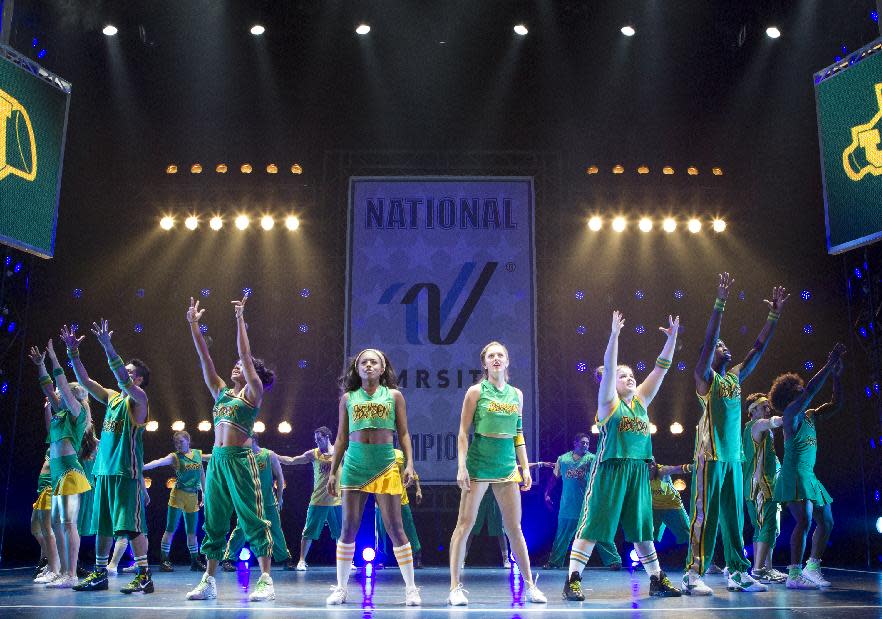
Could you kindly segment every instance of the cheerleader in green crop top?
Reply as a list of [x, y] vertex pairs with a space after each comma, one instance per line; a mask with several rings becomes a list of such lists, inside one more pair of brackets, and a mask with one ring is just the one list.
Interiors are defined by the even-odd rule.
[[581, 575], [597, 541], [612, 542], [621, 523], [627, 541], [633, 542], [639, 558], [650, 577], [650, 595], [670, 597], [681, 596], [660, 567], [654, 544], [653, 516], [648, 464], [653, 459], [648, 407], [656, 395], [671, 364], [679, 328], [679, 317], [669, 317], [669, 326], [659, 328], [668, 337], [653, 369], [639, 386], [630, 367], [618, 364], [618, 340], [624, 321], [622, 314], [615, 310], [612, 317], [611, 333], [604, 357], [604, 366], [597, 371], [600, 379], [596, 420], [600, 435], [596, 456], [597, 460], [588, 482], [579, 525], [570, 555], [569, 576], [564, 584], [564, 597], [568, 600], [584, 601], [581, 585]]
[[[48, 432], [47, 442], [50, 450], [50, 469], [52, 492], [51, 520], [55, 535], [61, 571], [56, 579], [42, 581], [50, 588], [70, 588], [77, 584], [76, 568], [79, 553], [80, 539], [78, 523], [81, 495], [92, 489], [77, 455], [87, 427], [90, 423], [87, 392], [77, 384], [68, 382], [55, 354], [53, 343], [50, 338], [46, 351], [42, 353], [35, 346], [30, 349], [30, 357], [39, 370], [40, 384], [51, 405], [47, 411], [52, 413], [45, 419]], [[47, 353], [52, 363], [56, 390], [46, 371], [45, 358]]]
[[223, 558], [231, 516], [235, 513], [253, 554], [257, 557], [261, 574], [249, 598], [250, 602], [276, 599], [270, 571], [273, 548], [271, 524], [265, 513], [258, 465], [252, 446], [253, 427], [266, 389], [273, 384], [274, 373], [264, 366], [263, 361], [252, 356], [244, 312], [248, 294], [233, 303], [236, 322], [239, 359], [230, 373], [231, 388], [217, 373], [198, 323], [206, 309], [199, 309], [199, 302], [191, 298], [186, 316], [201, 365], [205, 384], [213, 398], [214, 443], [205, 479], [204, 498], [205, 515], [204, 536], [201, 548], [207, 559], [207, 569], [197, 586], [187, 594], [187, 599], [204, 600], [217, 598], [215, 576], [218, 565]]
[[[786, 586], [791, 589], [810, 589], [829, 586], [820, 570], [820, 564], [833, 524], [831, 505], [832, 499], [814, 473], [817, 450], [816, 420], [820, 417], [828, 417], [840, 411], [843, 403], [841, 382], [843, 345], [838, 343], [830, 353], [827, 362], [806, 385], [798, 374], [784, 374], [776, 378], [770, 391], [770, 398], [775, 409], [782, 411], [785, 453], [779, 476], [774, 489], [774, 500], [787, 506], [796, 523], [790, 538], [791, 561]], [[833, 396], [831, 401], [813, 409], [808, 407], [830, 375], [833, 375]], [[811, 518], [815, 521], [816, 527], [812, 539], [811, 555], [803, 570], [802, 563], [806, 540]]]
[[[527, 598], [530, 602], [543, 603], [547, 601], [532, 577], [529, 555], [521, 526], [521, 501], [519, 484], [526, 492], [533, 485], [523, 433], [523, 393], [508, 383], [509, 354], [505, 346], [495, 341], [486, 345], [481, 352], [480, 357], [485, 379], [467, 390], [463, 403], [458, 438], [458, 466], [457, 481], [461, 491], [459, 514], [450, 545], [450, 566], [451, 580], [448, 604], [458, 606], [469, 604], [460, 578], [469, 533], [473, 528], [481, 502], [490, 486], [498, 503], [511, 548], [527, 586]], [[474, 437], [470, 445], [468, 437], [474, 423]]]
[[[401, 509], [401, 493], [414, 475], [411, 440], [408, 430], [405, 399], [397, 387], [397, 378], [389, 360], [381, 350], [367, 348], [351, 359], [340, 381], [343, 392], [339, 402], [339, 427], [327, 487], [329, 496], [338, 496], [337, 473], [342, 459], [343, 467], [339, 477], [339, 487], [342, 492], [343, 522], [337, 545], [337, 584], [326, 600], [327, 605], [344, 604], [348, 594], [347, 585], [355, 548], [355, 541], [368, 493], [372, 493], [393, 544], [393, 551], [405, 582], [405, 605], [416, 606], [422, 604], [414, 579], [413, 551], [404, 530]], [[405, 459], [403, 478], [395, 458], [392, 435], [396, 432]]]

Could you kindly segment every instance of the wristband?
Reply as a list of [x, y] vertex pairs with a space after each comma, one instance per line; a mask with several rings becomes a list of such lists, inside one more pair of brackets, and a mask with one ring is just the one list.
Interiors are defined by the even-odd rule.
[[726, 302], [725, 300], [717, 298], [714, 305], [714, 310], [720, 311], [720, 312], [724, 311]]
[[59, 367], [52, 370], [52, 374], [53, 378], [56, 378], [64, 374], [64, 370], [63, 369]]
[[525, 446], [525, 440], [523, 434], [519, 432], [514, 438], [514, 445], [516, 448], [521, 446]]
[[50, 386], [54, 383], [53, 382], [49, 375], [44, 375], [39, 377], [39, 383], [41, 387]]
[[124, 363], [118, 354], [112, 358], [108, 358], [110, 368], [114, 371], [124, 366]]
[[769, 312], [768, 317], [768, 321], [774, 322], [778, 321], [780, 317], [780, 313], [773, 310]]
[[666, 370], [670, 368], [672, 363], [671, 359], [666, 359], [662, 357], [658, 357], [656, 361], [655, 365], [660, 368]]
[[80, 354], [78, 348], [67, 348], [67, 352], [68, 356], [70, 359], [74, 359], [79, 358]]

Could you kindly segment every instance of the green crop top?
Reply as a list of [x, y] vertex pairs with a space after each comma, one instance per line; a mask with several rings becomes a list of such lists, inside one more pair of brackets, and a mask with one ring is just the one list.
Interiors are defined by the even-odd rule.
[[253, 436], [253, 427], [260, 409], [244, 398], [244, 389], [239, 395], [229, 388], [224, 388], [218, 393], [213, 410], [213, 418], [215, 426], [228, 424], [234, 427], [249, 437]]
[[395, 404], [393, 395], [387, 387], [380, 385], [372, 395], [368, 395], [363, 388], [348, 392], [347, 407], [350, 432], [371, 428], [396, 430], [395, 415]]
[[51, 444], [62, 440], [66, 438], [70, 440], [75, 450], [79, 449], [86, 429], [87, 421], [87, 416], [85, 407], [81, 406], [79, 415], [74, 417], [70, 410], [64, 409], [56, 412], [52, 417], [50, 423], [48, 436], [46, 440], [46, 444]]
[[514, 437], [523, 433], [523, 426], [522, 415], [520, 411], [520, 400], [516, 389], [507, 383], [502, 390], [497, 389], [491, 382], [485, 379], [480, 384], [480, 394], [474, 414], [474, 425], [476, 434], [486, 435], [488, 434], [505, 435]]

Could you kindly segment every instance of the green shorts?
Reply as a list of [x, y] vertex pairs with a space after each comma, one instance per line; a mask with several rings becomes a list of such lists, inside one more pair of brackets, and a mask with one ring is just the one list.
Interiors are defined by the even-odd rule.
[[657, 543], [661, 541], [665, 531], [667, 528], [673, 534], [677, 545], [685, 544], [689, 542], [689, 517], [684, 507], [660, 510], [658, 509], [653, 511], [654, 538]]
[[503, 524], [500, 510], [492, 490], [488, 488], [483, 497], [479, 507], [476, 519], [471, 531], [471, 535], [480, 535], [485, 525], [487, 530], [486, 535], [493, 537], [497, 537], [504, 534]]
[[808, 500], [812, 501], [814, 505], [823, 506], [833, 502], [832, 498], [823, 485], [817, 478], [813, 470], [801, 469], [792, 469], [788, 467], [782, 467], [775, 485], [773, 501], [783, 504], [790, 502]]
[[746, 499], [747, 510], [753, 529], [753, 542], [774, 545], [780, 532], [780, 504], [771, 499], [765, 498], [762, 494], [758, 494], [755, 500]]
[[183, 518], [185, 526], [185, 533], [187, 536], [196, 535], [197, 529], [198, 511], [194, 512], [186, 512], [180, 508], [169, 505], [167, 509], [167, 515], [166, 532], [174, 534], [178, 527], [182, 518]]
[[621, 459], [610, 459], [595, 466], [588, 484], [576, 537], [583, 540], [613, 542], [620, 524], [624, 532], [625, 540], [631, 542], [653, 541], [653, 511], [647, 464], [644, 460]]
[[96, 475], [95, 480], [95, 489], [92, 519], [92, 528], [100, 537], [126, 537], [133, 539], [145, 532], [144, 513], [139, 480], [121, 476]]
[[373, 444], [351, 441], [348, 446], [343, 459], [342, 471], [340, 477], [340, 487], [344, 490], [354, 490], [371, 493], [380, 494], [401, 495], [404, 491], [392, 443]]
[[[88, 536], [94, 536], [96, 532], [93, 521], [94, 500], [95, 492], [94, 488], [80, 495], [80, 506], [78, 518], [78, 531], [81, 537]], [[145, 521], [144, 532], [146, 535], [146, 523]]]
[[522, 480], [518, 469], [513, 438], [505, 438], [487, 437], [479, 434], [475, 434], [467, 452], [466, 465], [470, 479], [474, 481], [496, 483], [509, 482], [513, 481], [518, 482]]
[[302, 534], [303, 538], [315, 540], [319, 539], [325, 524], [327, 524], [331, 538], [335, 540], [339, 539], [341, 533], [342, 517], [342, 505], [333, 506], [309, 505], [307, 510], [306, 521]]

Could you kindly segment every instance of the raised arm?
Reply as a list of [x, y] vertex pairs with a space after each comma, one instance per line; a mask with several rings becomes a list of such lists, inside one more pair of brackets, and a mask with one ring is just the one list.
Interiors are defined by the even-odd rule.
[[54, 350], [54, 344], [51, 338], [47, 345], [47, 353], [53, 366], [52, 375], [54, 377], [56, 386], [61, 395], [63, 403], [74, 417], [78, 417], [83, 408], [74, 395], [67, 380], [64, 370], [61, 366]]
[[148, 401], [146, 392], [140, 387], [133, 384], [132, 379], [127, 370], [124, 362], [114, 349], [111, 339], [114, 332], [109, 328], [109, 322], [102, 318], [99, 323], [93, 323], [91, 331], [95, 335], [105, 352], [109, 366], [117, 381], [118, 386], [124, 394], [130, 397], [133, 403], [133, 413], [136, 423], [141, 424], [145, 423], [148, 413]]
[[474, 419], [474, 415], [479, 397], [480, 391], [480, 385], [472, 385], [467, 391], [464, 399], [461, 411], [460, 425], [457, 437], [457, 457], [458, 461], [457, 478], [457, 483], [460, 488], [467, 491], [470, 490], [470, 480], [466, 464], [466, 460], [469, 444], [468, 434]]
[[275, 495], [279, 511], [282, 511], [283, 501], [283, 497], [285, 482], [284, 475], [280, 463], [279, 458], [276, 453], [270, 450], [270, 461], [272, 469], [272, 472], [275, 483]]
[[401, 450], [404, 454], [405, 464], [402, 477], [402, 481], [405, 486], [409, 485], [415, 475], [412, 448], [412, 444], [407, 422], [406, 405], [404, 397], [399, 390], [395, 389], [392, 393], [395, 402], [396, 428], [399, 443]]
[[191, 296], [189, 306], [186, 317], [190, 327], [191, 334], [201, 365], [204, 381], [211, 394], [213, 399], [216, 399], [218, 394], [226, 385], [217, 373], [206, 342], [200, 329], [199, 321], [204, 313], [206, 309], [199, 309], [199, 301], [195, 301]]
[[340, 399], [338, 407], [338, 433], [336, 438], [333, 458], [327, 484], [327, 491], [330, 496], [337, 496], [337, 489], [336, 485], [337, 473], [339, 466], [349, 442], [349, 423], [347, 409], [348, 393], [344, 393]]
[[782, 427], [784, 422], [783, 417], [779, 416], [773, 416], [767, 419], [760, 419], [755, 422], [751, 429], [751, 435], [755, 440], [759, 440], [763, 434], [771, 430]]
[[315, 459], [314, 450], [311, 449], [298, 456], [287, 456], [276, 454], [278, 459], [281, 464], [287, 466], [292, 465], [311, 464]]
[[776, 286], [773, 290], [772, 300], [763, 299], [769, 308], [767, 319], [753, 347], [738, 367], [739, 382], [747, 378], [755, 368], [766, 349], [779, 319], [785, 302], [790, 296], [782, 286]]
[[611, 331], [607, 347], [604, 356], [604, 363], [598, 395], [598, 402], [597, 417], [600, 422], [612, 413], [617, 396], [616, 385], [616, 375], [618, 364], [618, 338], [625, 323], [622, 313], [617, 310], [613, 312], [612, 319]]
[[648, 407], [656, 395], [671, 364], [675, 350], [677, 337], [679, 330], [679, 315], [673, 318], [669, 315], [669, 328], [659, 327], [660, 331], [666, 334], [667, 339], [653, 369], [646, 378], [637, 388], [637, 393], [645, 407]]
[[818, 394], [835, 366], [837, 365], [841, 356], [845, 352], [845, 348], [841, 343], [837, 343], [831, 351], [825, 364], [809, 381], [800, 395], [790, 404], [786, 408], [783, 413], [785, 430], [796, 431], [802, 416], [809, 407], [813, 398]]
[[151, 470], [163, 466], [173, 466], [175, 463], [175, 456], [173, 453], [169, 453], [168, 455], [162, 458], [156, 459], [146, 463], [143, 466], [143, 470]]
[[54, 389], [52, 380], [47, 371], [45, 365], [45, 360], [46, 352], [40, 352], [36, 346], [30, 348], [29, 357], [38, 369], [39, 383], [42, 391], [46, 397], [47, 401], [50, 406], [50, 418], [51, 416], [51, 410], [58, 410], [60, 406], [60, 400], [56, 394]]
[[96, 381], [90, 378], [80, 358], [79, 345], [84, 336], [77, 337], [75, 328], [64, 325], [61, 330], [61, 339], [65, 343], [68, 357], [72, 363], [75, 376], [77, 380], [87, 391], [94, 398], [105, 405], [109, 399], [109, 394], [108, 390]]
[[716, 299], [706, 331], [700, 355], [694, 371], [696, 390], [702, 396], [706, 395], [709, 391], [713, 376], [712, 364], [718, 340], [723, 313], [729, 294], [730, 288], [734, 281], [727, 272], [720, 274]]
[[658, 475], [659, 478], [670, 475], [691, 474], [694, 466], [690, 463], [679, 465], [657, 465]]
[[817, 417], [823, 417], [827, 418], [836, 414], [842, 410], [844, 402], [843, 391], [841, 383], [841, 376], [843, 369], [843, 362], [841, 357], [832, 369], [831, 375], [833, 392], [831, 400], [821, 405], [814, 410]]
[[235, 315], [237, 323], [237, 346], [243, 374], [246, 380], [246, 396], [248, 400], [258, 407], [262, 401], [263, 393], [263, 385], [253, 363], [246, 323], [244, 317], [244, 307], [250, 295], [245, 294], [241, 300], [231, 302], [234, 306]]

